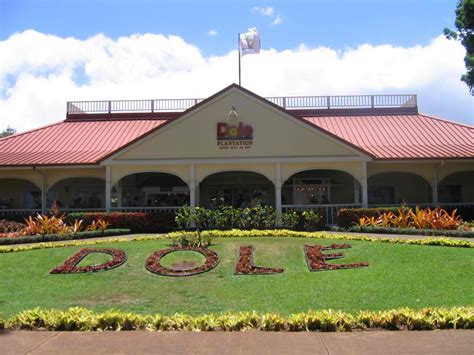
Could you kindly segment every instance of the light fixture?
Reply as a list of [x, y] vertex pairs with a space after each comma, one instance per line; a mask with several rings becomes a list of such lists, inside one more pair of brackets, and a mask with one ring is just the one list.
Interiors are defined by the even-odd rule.
[[232, 108], [230, 112], [228, 113], [228, 117], [233, 118], [239, 117], [238, 116], [238, 114], [235, 108], [235, 106], [232, 106]]

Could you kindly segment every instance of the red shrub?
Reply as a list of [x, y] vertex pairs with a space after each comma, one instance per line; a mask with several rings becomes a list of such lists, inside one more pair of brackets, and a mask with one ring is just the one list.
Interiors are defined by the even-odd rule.
[[116, 212], [102, 213], [71, 213], [68, 217], [69, 220], [83, 220], [83, 224], [86, 228], [99, 219], [109, 224], [110, 228], [122, 228], [131, 229], [132, 232], [160, 232], [172, 230], [176, 228], [176, 224], [174, 220], [175, 215], [174, 212], [160, 212], [156, 213], [152, 212]]

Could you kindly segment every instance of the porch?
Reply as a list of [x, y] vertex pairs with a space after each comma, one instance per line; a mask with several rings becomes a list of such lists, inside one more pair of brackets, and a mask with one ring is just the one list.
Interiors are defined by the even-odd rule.
[[181, 164], [163, 166], [124, 166], [98, 167], [94, 169], [38, 169], [17, 171], [9, 170], [0, 170], [0, 218], [11, 218], [46, 212], [55, 200], [61, 210], [67, 213], [81, 211], [106, 211], [172, 213], [184, 205], [214, 208], [222, 204], [243, 208], [264, 205], [273, 206], [279, 214], [291, 210], [298, 211], [312, 209], [323, 212], [328, 225], [335, 224], [338, 210], [344, 208], [395, 206], [399, 205], [432, 207], [439, 206], [450, 210], [457, 208], [465, 219], [472, 219], [474, 215], [474, 171], [471, 163], [457, 164], [388, 164], [357, 162], [277, 162], [263, 161], [259, 163]]

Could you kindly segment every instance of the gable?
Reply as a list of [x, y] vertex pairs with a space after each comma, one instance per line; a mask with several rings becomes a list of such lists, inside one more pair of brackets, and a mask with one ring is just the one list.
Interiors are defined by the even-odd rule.
[[[363, 155], [350, 146], [334, 138], [239, 89], [234, 87], [211, 100], [205, 104], [189, 112], [155, 132], [115, 155], [114, 160], [194, 159], [204, 158], [287, 157], [355, 157]], [[236, 110], [238, 117], [228, 117], [233, 106]], [[240, 139], [230, 139], [231, 135], [237, 133]]]

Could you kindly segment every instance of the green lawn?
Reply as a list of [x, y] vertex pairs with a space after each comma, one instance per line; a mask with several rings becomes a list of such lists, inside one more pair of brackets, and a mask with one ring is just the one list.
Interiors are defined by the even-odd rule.
[[[167, 241], [138, 241], [92, 246], [98, 248], [121, 248], [127, 253], [128, 259], [124, 265], [115, 269], [99, 273], [68, 275], [52, 275], [48, 272], [82, 247], [81, 246], [0, 254], [0, 315], [9, 316], [23, 310], [38, 306], [46, 308], [67, 308], [73, 306], [82, 306], [99, 311], [112, 308], [143, 313], [158, 313], [171, 314], [178, 312], [193, 314], [227, 311], [252, 311], [289, 313], [314, 309], [339, 309], [353, 312], [361, 309], [378, 310], [402, 307], [422, 308], [428, 306], [457, 306], [474, 304], [474, 249], [462, 248], [389, 244], [374, 242], [350, 241], [352, 249], [343, 250], [346, 254], [346, 258], [332, 261], [336, 263], [369, 261], [369, 268], [316, 272], [308, 272], [303, 251], [303, 244], [319, 244], [344, 243], [340, 240], [287, 238], [216, 238], [212, 247], [221, 257], [220, 264], [210, 272], [194, 276], [179, 278], [158, 276], [149, 272], [144, 267], [145, 260], [152, 252], [168, 246]], [[256, 276], [237, 276], [233, 274], [240, 246], [252, 244], [255, 248], [255, 264], [260, 266], [281, 267], [285, 269], [284, 274]], [[163, 263], [168, 265], [185, 259], [199, 263], [202, 256], [190, 252], [168, 257]], [[107, 260], [108, 256], [92, 255], [88, 261], [84, 260], [81, 265], [99, 263]]]

